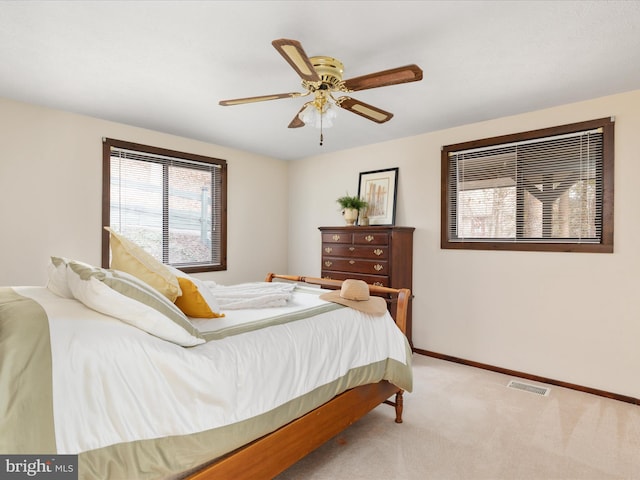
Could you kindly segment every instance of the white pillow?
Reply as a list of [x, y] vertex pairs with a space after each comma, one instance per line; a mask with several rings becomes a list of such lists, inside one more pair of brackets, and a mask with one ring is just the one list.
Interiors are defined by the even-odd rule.
[[47, 288], [58, 296], [71, 299], [74, 298], [72, 293], [68, 285], [67, 276], [67, 264], [69, 260], [63, 257], [58, 257], [52, 256], [47, 268], [48, 278]]
[[157, 290], [132, 275], [116, 270], [108, 270], [75, 261], [69, 261], [67, 271], [68, 283], [73, 296], [87, 306], [97, 311], [117, 318], [162, 339], [184, 346], [192, 346], [206, 342], [199, 332], [176, 306]]

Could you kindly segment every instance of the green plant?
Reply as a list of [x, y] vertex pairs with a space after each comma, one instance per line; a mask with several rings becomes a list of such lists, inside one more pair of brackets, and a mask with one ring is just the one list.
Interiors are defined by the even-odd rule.
[[357, 196], [349, 196], [347, 192], [347, 195], [337, 198], [336, 202], [340, 205], [341, 209], [353, 209], [360, 210], [367, 207], [368, 203]]

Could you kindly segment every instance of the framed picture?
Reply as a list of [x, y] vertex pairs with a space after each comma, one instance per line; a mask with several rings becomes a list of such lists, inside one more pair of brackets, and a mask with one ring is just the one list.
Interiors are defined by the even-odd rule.
[[379, 170], [360, 173], [359, 181], [358, 196], [367, 202], [368, 206], [366, 210], [369, 225], [395, 225], [396, 190], [398, 174], [398, 168], [392, 168], [390, 169]]

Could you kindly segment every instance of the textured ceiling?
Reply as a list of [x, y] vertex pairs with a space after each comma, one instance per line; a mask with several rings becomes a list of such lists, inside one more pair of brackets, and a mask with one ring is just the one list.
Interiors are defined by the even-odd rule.
[[[19, 100], [259, 153], [281, 159], [296, 159], [640, 88], [640, 1], [345, 1], [42, 1], [5, 1], [0, 2], [0, 97]], [[323, 55], [337, 58], [345, 64], [345, 79], [416, 62], [424, 71], [423, 81], [352, 93], [352, 97], [394, 113], [393, 120], [380, 125], [341, 109], [333, 128], [324, 131], [324, 146], [319, 146], [319, 131], [310, 126], [290, 130], [286, 127], [307, 98], [284, 99], [229, 107], [218, 106], [222, 99], [301, 91], [299, 78], [270, 43], [279, 37], [299, 40], [309, 56]]]

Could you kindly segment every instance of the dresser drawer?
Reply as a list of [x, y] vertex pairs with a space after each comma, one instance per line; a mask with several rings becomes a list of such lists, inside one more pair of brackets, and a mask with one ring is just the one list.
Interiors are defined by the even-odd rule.
[[389, 235], [384, 232], [357, 232], [353, 234], [353, 243], [358, 245], [362, 244], [367, 245], [389, 245]]
[[343, 257], [354, 258], [375, 259], [388, 260], [388, 246], [378, 246], [374, 245], [368, 246], [356, 245], [334, 244], [328, 243], [330, 244], [323, 244], [323, 248], [322, 252], [323, 256]]
[[389, 276], [371, 275], [351, 273], [337, 272], [322, 270], [321, 274], [322, 278], [338, 280], [355, 279], [364, 281], [369, 284], [380, 286], [389, 287]]
[[325, 257], [322, 261], [322, 269], [327, 270], [350, 272], [378, 275], [388, 275], [388, 262], [386, 261], [355, 259], [349, 259], [337, 257]]
[[341, 231], [339, 232], [326, 232], [322, 233], [322, 240], [323, 244], [327, 243], [336, 244], [353, 244], [353, 234], [350, 232], [345, 232]]

